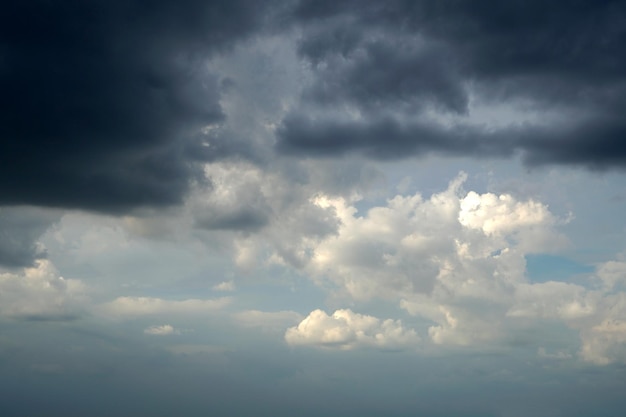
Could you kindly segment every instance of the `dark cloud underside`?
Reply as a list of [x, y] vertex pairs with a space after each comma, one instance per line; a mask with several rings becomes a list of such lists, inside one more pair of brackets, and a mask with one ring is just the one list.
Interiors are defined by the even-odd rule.
[[[298, 54], [313, 75], [277, 132], [277, 149], [292, 155], [340, 155], [356, 151], [374, 158], [392, 158], [433, 153], [479, 157], [508, 157], [519, 152], [528, 164], [577, 164], [600, 168], [625, 166], [626, 54], [626, 7], [623, 1], [573, 1], [569, 2], [424, 0], [418, 1], [319, 0], [141, 1], [35, 1], [4, 4], [0, 18], [0, 205], [37, 205], [78, 208], [117, 213], [144, 206], [158, 207], [179, 203], [200, 171], [200, 164], [236, 154], [249, 159], [270, 155], [231, 125], [202, 134], [200, 128], [223, 123], [226, 118], [219, 99], [234, 81], [209, 72], [206, 63], [217, 53], [227, 53], [234, 43], [269, 30], [275, 35], [298, 36]], [[496, 107], [515, 104], [560, 117], [508, 126], [487, 127], [472, 117], [476, 104]]]
[[195, 170], [188, 149], [194, 147], [198, 129], [224, 119], [219, 103], [218, 79], [204, 69], [203, 61], [212, 53], [226, 47], [259, 28], [264, 15], [263, 8], [269, 3], [243, 0], [215, 1], [75, 1], [53, 2], [37, 0], [26, 2], [11, 2], [3, 6], [0, 21], [0, 104], [0, 204], [30, 204], [83, 208], [115, 212], [146, 205], [161, 206], [179, 202]]
[[[492, 157], [522, 153], [528, 164], [562, 163], [587, 165], [596, 168], [626, 165], [626, 132], [623, 120], [626, 108], [626, 5], [623, 1], [580, 1], [549, 3], [536, 1], [510, 2], [482, 1], [307, 1], [299, 2], [294, 15], [303, 28], [299, 44], [299, 54], [310, 63], [315, 79], [303, 96], [303, 106], [286, 118], [279, 132], [279, 149], [294, 154], [338, 155], [354, 150], [377, 158], [397, 157], [433, 153]], [[481, 103], [496, 106], [522, 102], [536, 111], [548, 111], [566, 120], [568, 114], [575, 114], [568, 123], [546, 120], [541, 124], [526, 123], [497, 128], [461, 121], [471, 115], [472, 96]], [[424, 121], [429, 111], [458, 120], [453, 125]], [[337, 109], [332, 117], [314, 115], [322, 107]]]
[[10, 208], [0, 208], [0, 265], [10, 267], [24, 267], [33, 266], [36, 259], [44, 258], [46, 254], [44, 250], [36, 245], [37, 240], [54, 222], [58, 221], [60, 217], [59, 213], [50, 212], [35, 208], [29, 207], [12, 207]]

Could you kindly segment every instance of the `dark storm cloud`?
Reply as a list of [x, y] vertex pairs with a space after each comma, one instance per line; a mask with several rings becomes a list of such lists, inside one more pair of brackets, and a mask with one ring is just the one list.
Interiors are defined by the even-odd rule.
[[35, 260], [47, 257], [45, 251], [40, 247], [36, 243], [39, 238], [54, 222], [58, 221], [60, 217], [59, 213], [50, 212], [39, 209], [27, 207], [12, 207], [10, 208], [0, 208], [0, 265], [7, 267], [26, 267], [33, 266]]
[[598, 118], [589, 122], [583, 123], [572, 122], [571, 126], [553, 132], [547, 131], [539, 131], [534, 135], [529, 135], [519, 142], [519, 148], [523, 150], [525, 162], [530, 165], [540, 165], [548, 163], [573, 164], [585, 165], [593, 169], [605, 169], [612, 166], [626, 167], [626, 120], [622, 117], [614, 117], [610, 118]]
[[[425, 104], [432, 104], [445, 110], [464, 114], [467, 108], [468, 98], [458, 78], [449, 62], [453, 60], [453, 56], [447, 56], [445, 49], [433, 45], [425, 44], [418, 39], [383, 39], [365, 40], [356, 50], [343, 52], [325, 59], [326, 65], [317, 70], [319, 79], [306, 93], [308, 97], [316, 99], [323, 103], [331, 103], [341, 99], [369, 108], [384, 107], [393, 104], [405, 104], [412, 108], [419, 107]], [[314, 37], [311, 42], [301, 44], [300, 52], [317, 54], [314, 50], [324, 47], [316, 44], [320, 39]], [[328, 43], [341, 45], [341, 41], [332, 40]], [[343, 35], [335, 35], [341, 39]]]
[[210, 162], [228, 159], [243, 159], [261, 165], [266, 164], [269, 160], [270, 156], [268, 151], [252, 141], [231, 129], [225, 129], [217, 128], [215, 131], [202, 133], [197, 136], [197, 140], [189, 144], [185, 150], [185, 158], [190, 161], [201, 162]]
[[357, 150], [370, 157], [377, 159], [385, 159], [400, 158], [409, 154], [418, 155], [432, 153], [478, 156], [509, 156], [513, 151], [510, 141], [501, 140], [497, 137], [493, 138], [482, 137], [481, 132], [472, 127], [452, 128], [445, 128], [433, 123], [421, 122], [404, 123], [392, 118], [383, 118], [364, 121], [347, 121], [327, 119], [313, 121], [304, 115], [290, 115], [284, 122], [282, 128], [278, 133], [281, 140], [278, 145], [280, 150], [286, 153], [296, 154], [302, 152], [318, 156], [341, 155], [353, 150]]
[[[626, 108], [626, 3], [622, 1], [520, 2], [431, 0], [415, 1], [316, 1], [302, 0], [295, 10], [294, 17], [303, 27], [298, 52], [310, 65], [315, 80], [303, 96], [304, 106], [287, 117], [280, 130], [278, 148], [293, 153], [334, 155], [354, 150], [380, 157], [397, 157], [434, 152], [454, 155], [507, 156], [520, 151], [528, 164], [563, 163], [597, 167], [626, 166], [626, 140], [623, 118]], [[425, 113], [434, 110], [442, 115], [471, 116], [470, 93], [481, 102], [493, 106], [525, 101], [534, 109], [563, 115], [574, 108], [578, 116], [567, 125], [560, 123], [492, 128], [461, 122], [452, 127], [421, 123]], [[303, 116], [310, 107], [318, 105], [339, 109], [332, 119]], [[381, 122], [381, 113], [418, 121], [409, 123]], [[363, 116], [357, 121], [340, 111], [347, 106]]]
[[[361, 33], [360, 40], [365, 41], [379, 30], [390, 36], [409, 33], [446, 43], [456, 52], [477, 75], [498, 77], [514, 73], [525, 75], [555, 71], [559, 74], [623, 78], [626, 60], [621, 53], [626, 38], [624, 1], [597, 1], [587, 0], [547, 3], [536, 0], [500, 2], [492, 0], [462, 1], [452, 0], [391, 0], [386, 2], [345, 0], [330, 1], [302, 0], [296, 9], [295, 15], [304, 25], [335, 25], [343, 23], [346, 31]], [[311, 41], [305, 32], [303, 43]]]
[[234, 211], [226, 211], [213, 209], [207, 213], [198, 216], [197, 225], [202, 228], [209, 230], [225, 230], [248, 231], [254, 231], [259, 229], [268, 224], [269, 220], [268, 215], [265, 211], [257, 209], [253, 207], [244, 207], [237, 207]]
[[[200, 163], [238, 156], [265, 164], [272, 154], [233, 127], [201, 133], [200, 128], [225, 122], [219, 98], [237, 82], [209, 72], [205, 63], [214, 54], [227, 52], [234, 43], [268, 28], [276, 33], [300, 33], [298, 52], [309, 64], [314, 79], [303, 92], [301, 108], [295, 108], [279, 129], [278, 148], [296, 154], [341, 154], [354, 150], [385, 158], [432, 152], [504, 157], [521, 151], [529, 164], [566, 163], [598, 166], [625, 166], [623, 113], [626, 108], [626, 6], [619, 1], [517, 2], [432, 0], [410, 1], [301, 0], [161, 1], [33, 1], [4, 4], [0, 21], [0, 205], [25, 204], [88, 209], [116, 213], [144, 206], [164, 206], [180, 202], [192, 180], [201, 176]], [[493, 106], [521, 99], [538, 109], [556, 112], [572, 107], [585, 116], [568, 126], [531, 127], [524, 133], [518, 127], [490, 130], [466, 123], [443, 127], [423, 120], [426, 112], [461, 118], [471, 114], [472, 95]], [[336, 117], [329, 119], [306, 116], [308, 108], [338, 109]], [[363, 117], [356, 123], [342, 109], [357, 110]], [[245, 96], [256, 100], [254, 91]]]
[[510, 157], [519, 153], [527, 165], [536, 166], [551, 163], [581, 165], [600, 170], [613, 166], [626, 166], [626, 121], [607, 118], [586, 122], [572, 122], [568, 125], [542, 126], [515, 125], [497, 130], [490, 130], [480, 126], [468, 125], [443, 126], [432, 122], [404, 122], [389, 117], [376, 119], [350, 121], [328, 118], [313, 120], [305, 115], [293, 114], [286, 118], [278, 132], [279, 139], [278, 150], [286, 154], [321, 156], [341, 156], [353, 151], [374, 159], [383, 160], [402, 158], [411, 155], [419, 156], [432, 154], [454, 156], [465, 156], [477, 158]]
[[199, 155], [190, 156], [198, 139], [198, 129], [221, 121], [225, 117], [219, 104], [220, 92], [219, 79], [205, 70], [204, 61], [212, 53], [225, 50], [235, 41], [255, 31], [264, 23], [268, 1], [237, 0], [221, 1], [82, 1], [74, 0], [59, 2], [37, 0], [25, 2], [14, 1], [3, 5], [0, 22], [0, 205], [25, 204], [82, 208], [111, 212], [125, 211], [140, 206], [162, 206], [179, 202], [196, 170], [194, 163]]

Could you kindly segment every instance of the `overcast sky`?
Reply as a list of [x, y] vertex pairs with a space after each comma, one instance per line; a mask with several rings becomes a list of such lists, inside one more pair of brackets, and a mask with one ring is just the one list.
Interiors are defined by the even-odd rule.
[[626, 17], [625, 1], [300, 0], [56, 1], [8, 1], [0, 15], [0, 416], [164, 416], [501, 417], [622, 416], [626, 405]]

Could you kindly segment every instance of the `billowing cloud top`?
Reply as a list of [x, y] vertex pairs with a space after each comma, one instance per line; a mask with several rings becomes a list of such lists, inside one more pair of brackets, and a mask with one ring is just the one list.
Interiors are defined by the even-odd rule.
[[400, 321], [386, 320], [382, 321], [375, 317], [359, 314], [348, 309], [346, 310], [337, 310], [330, 316], [320, 310], [313, 311], [297, 326], [289, 328], [285, 335], [285, 340], [292, 345], [313, 345], [351, 349], [358, 346], [372, 346], [389, 349], [397, 348], [417, 343], [419, 339], [414, 330], [404, 329]]

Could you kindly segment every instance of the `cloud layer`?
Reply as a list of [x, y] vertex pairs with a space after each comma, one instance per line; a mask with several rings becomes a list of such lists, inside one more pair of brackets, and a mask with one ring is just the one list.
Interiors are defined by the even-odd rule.
[[0, 266], [15, 267], [21, 267], [34, 266], [35, 261], [46, 257], [46, 253], [45, 248], [37, 241], [40, 237], [49, 227], [60, 219], [60, 213], [48, 211], [31, 207], [0, 207]]
[[[201, 163], [239, 156], [259, 162], [274, 158], [272, 142], [280, 153], [301, 156], [337, 156], [354, 152], [378, 159], [434, 154], [481, 157], [509, 157], [520, 154], [528, 164], [576, 164], [596, 168], [623, 167], [626, 160], [624, 112], [626, 101], [624, 45], [626, 8], [620, 1], [582, 1], [567, 6], [534, 1], [501, 4], [485, 1], [470, 5], [453, 1], [350, 1], [185, 1], [175, 6], [159, 0], [148, 7], [138, 0], [115, 5], [105, 1], [52, 3], [40, 1], [5, 6], [0, 26], [3, 43], [1, 71], [0, 162], [0, 205], [26, 204], [78, 208], [117, 213], [144, 207], [161, 207], [181, 203], [192, 182], [203, 180]], [[264, 70], [283, 67], [285, 83], [256, 84], [247, 80], [246, 71], [219, 64], [225, 59], [241, 65], [257, 65], [252, 50], [272, 51]], [[211, 228], [244, 220], [260, 228], [266, 220], [241, 211], [236, 218], [208, 217], [204, 223]], [[259, 119], [233, 114], [245, 106], [264, 117]], [[258, 44], [243, 56], [237, 48], [250, 38]], [[264, 142], [257, 132], [269, 130], [276, 136]], [[291, 50], [288, 54], [267, 46], [272, 44]]]
[[[347, 0], [334, 2], [301, 1], [296, 8], [295, 16], [302, 29], [299, 45], [299, 55], [309, 63], [314, 80], [302, 96], [302, 104], [283, 121], [279, 134], [279, 150], [296, 155], [342, 155], [348, 152], [357, 152], [373, 158], [400, 158], [409, 155], [470, 155], [474, 157], [508, 157], [519, 153], [529, 165], [554, 163], [584, 165], [595, 168], [624, 167], [626, 151], [622, 139], [626, 133], [622, 115], [626, 102], [624, 84], [626, 61], [619, 52], [626, 41], [624, 25], [626, 10], [621, 2], [578, 2], [574, 5], [550, 5], [537, 1], [501, 4], [487, 1], [477, 3], [421, 1], [357, 2]], [[496, 127], [484, 116], [486, 108], [501, 115]], [[543, 111], [542, 121], [532, 120], [534, 111]]]
[[207, 71], [206, 59], [259, 29], [266, 13], [264, 6], [271, 2], [189, 0], [175, 5], [161, 1], [147, 5], [140, 1], [122, 3], [69, 1], [62, 4], [39, 1], [7, 4], [2, 13], [0, 35], [3, 39], [0, 85], [2, 90], [0, 124], [0, 204], [28, 204], [89, 209], [108, 212], [118, 212], [144, 206], [163, 206], [179, 203], [199, 169], [196, 164], [203, 141], [202, 129], [225, 119], [220, 104], [220, 77]]

